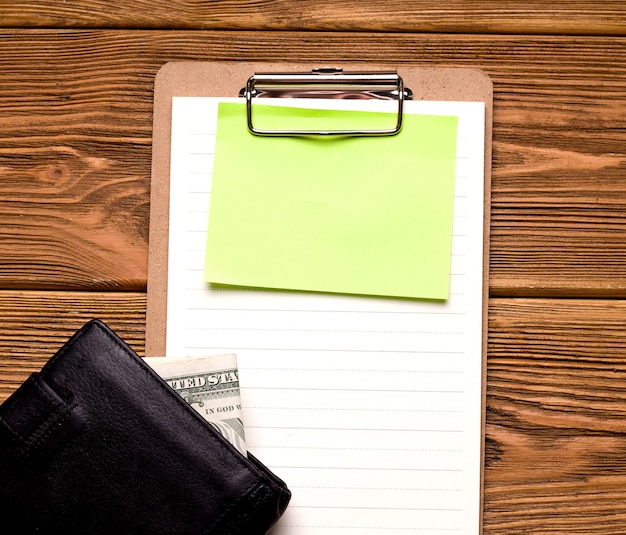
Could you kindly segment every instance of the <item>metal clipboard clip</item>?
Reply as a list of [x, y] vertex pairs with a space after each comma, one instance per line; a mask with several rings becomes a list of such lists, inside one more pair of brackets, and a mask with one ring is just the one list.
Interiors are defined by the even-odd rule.
[[[412, 99], [412, 91], [405, 87], [402, 79], [395, 71], [383, 72], [345, 72], [340, 68], [317, 68], [308, 73], [256, 73], [248, 79], [246, 87], [240, 90], [240, 96], [244, 96], [246, 100], [248, 130], [253, 134], [260, 136], [393, 136], [401, 130], [403, 114], [403, 101]], [[270, 130], [256, 127], [253, 121], [253, 101], [263, 97], [286, 98], [313, 98], [376, 99], [393, 100], [397, 102], [397, 114], [395, 126], [388, 128], [333, 130], [298, 130], [284, 129]]]

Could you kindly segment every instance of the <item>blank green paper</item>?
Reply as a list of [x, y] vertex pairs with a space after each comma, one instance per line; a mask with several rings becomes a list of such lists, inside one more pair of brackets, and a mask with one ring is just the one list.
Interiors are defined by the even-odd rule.
[[[449, 292], [455, 178], [457, 117], [405, 114], [401, 133], [391, 137], [257, 137], [247, 131], [245, 104], [220, 102], [210, 205], [205, 272], [205, 281], [227, 285], [379, 296], [446, 300]], [[369, 128], [379, 120], [392, 121], [389, 114], [347, 111], [328, 111], [255, 105], [255, 121], [263, 121], [263, 127], [307, 126], [305, 122], [324, 117], [325, 125]]]

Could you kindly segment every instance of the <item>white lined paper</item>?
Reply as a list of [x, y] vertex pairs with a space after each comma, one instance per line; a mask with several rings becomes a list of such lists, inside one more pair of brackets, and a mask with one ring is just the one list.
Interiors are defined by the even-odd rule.
[[[481, 395], [484, 107], [484, 103], [405, 102], [405, 113], [453, 114], [459, 116], [451, 287], [450, 298], [446, 303], [253, 289], [210, 289], [203, 279], [204, 257], [217, 111], [216, 98], [173, 98], [167, 324], [167, 356], [237, 352], [248, 449], [288, 484], [294, 497], [273, 535], [322, 535], [479, 533], [480, 502]], [[361, 109], [369, 103], [337, 100], [332, 103], [344, 109]]]

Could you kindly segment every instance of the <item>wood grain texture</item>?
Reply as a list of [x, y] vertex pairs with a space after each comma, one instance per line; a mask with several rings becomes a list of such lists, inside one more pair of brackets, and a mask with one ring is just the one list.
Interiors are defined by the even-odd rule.
[[70, 336], [89, 320], [97, 318], [105, 322], [135, 350], [142, 356], [145, 342], [145, 293], [87, 292], [76, 293], [47, 291], [0, 291], [0, 403], [33, 372], [39, 370]]
[[399, 35], [263, 32], [6, 30], [0, 32], [0, 253], [0, 288], [31, 289], [145, 290], [146, 280], [153, 78], [160, 67], [169, 60], [220, 60], [303, 61], [324, 65], [360, 61], [481, 68], [493, 79], [495, 92], [492, 202], [491, 295], [626, 297], [626, 283], [626, 38], [611, 38]]
[[489, 312], [485, 462], [485, 535], [626, 534], [626, 299], [626, 260], [626, 4], [621, 0], [592, 1], [502, 0], [435, 2], [431, 0], [364, 0], [347, 5], [327, 0], [104, 1], [100, 0], [0, 0], [0, 299], [0, 403], [32, 372], [38, 370], [75, 330], [91, 318], [102, 318], [141, 355], [144, 351], [153, 82], [159, 67], [171, 60], [301, 61], [323, 65], [359, 62], [481, 68], [493, 79], [495, 91], [490, 271], [490, 299]]
[[539, 34], [626, 35], [626, 7], [621, 0], [606, 0], [599, 2], [588, 0], [555, 1], [551, 0], [495, 0], [479, 1], [451, 0], [442, 3], [431, 0], [359, 0], [357, 4], [347, 3], [343, 4], [332, 0], [262, 0], [213, 0], [209, 2], [129, 0], [75, 0], [68, 2], [53, 0], [22, 1], [0, 0], [0, 19], [5, 27], [141, 28], [164, 29], [208, 29], [271, 30], [415, 32]]
[[[487, 410], [485, 476], [485, 534], [495, 535], [588, 533], [601, 535], [624, 533], [626, 524], [626, 465], [623, 458], [626, 445], [626, 330], [626, 301], [611, 300], [504, 299], [494, 298], [489, 303], [489, 338], [487, 376]], [[94, 316], [103, 319], [141, 355], [144, 347], [145, 293], [2, 291], [0, 295], [0, 401], [6, 398], [30, 373], [39, 369], [77, 328]]]
[[492, 299], [490, 305], [487, 399], [486, 479], [485, 486], [485, 533], [512, 534], [542, 533], [552, 535], [570, 533], [618, 534], [626, 532], [626, 465], [623, 458], [626, 445], [626, 395], [623, 386], [626, 379], [626, 330], [626, 305], [625, 301]]

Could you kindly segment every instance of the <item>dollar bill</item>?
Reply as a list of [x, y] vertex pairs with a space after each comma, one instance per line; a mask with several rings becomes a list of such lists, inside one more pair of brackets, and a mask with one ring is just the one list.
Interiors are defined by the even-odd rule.
[[245, 441], [245, 434], [242, 415], [236, 354], [197, 357], [145, 357], [144, 361], [154, 369], [168, 384], [175, 391], [200, 414], [237, 449], [246, 457], [247, 453]]

